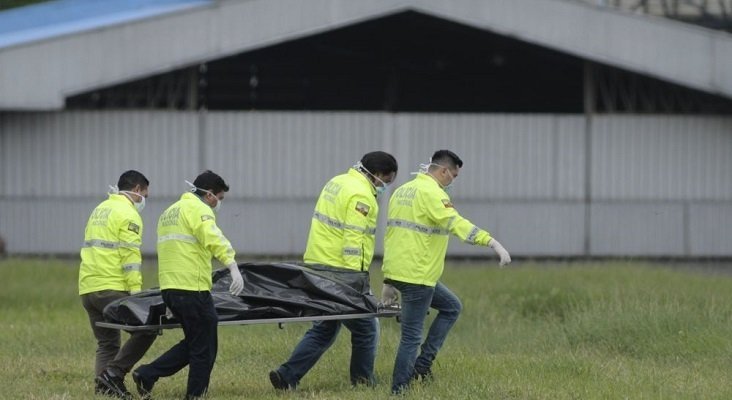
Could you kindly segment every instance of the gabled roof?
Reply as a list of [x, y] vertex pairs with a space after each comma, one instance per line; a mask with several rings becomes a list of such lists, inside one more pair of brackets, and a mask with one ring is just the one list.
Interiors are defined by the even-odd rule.
[[[629, 70], [711, 93], [732, 98], [732, 35], [696, 27], [664, 19], [634, 16], [569, 0], [308, 0], [169, 0], [139, 1], [126, 0], [119, 2], [136, 7], [108, 6], [63, 17], [59, 15], [50, 23], [29, 22], [0, 30], [0, 109], [58, 109], [63, 107], [65, 97], [99, 88], [204, 62], [399, 12], [411, 10], [501, 34], [594, 61]], [[24, 17], [39, 5], [0, 13], [0, 26], [9, 13]], [[79, 2], [63, 0], [44, 4], [49, 7]]]

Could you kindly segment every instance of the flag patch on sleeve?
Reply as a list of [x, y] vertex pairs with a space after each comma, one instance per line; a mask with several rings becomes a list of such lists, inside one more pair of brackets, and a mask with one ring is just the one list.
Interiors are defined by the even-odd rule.
[[361, 202], [357, 202], [355, 209], [358, 212], [364, 216], [367, 216], [370, 210], [370, 207], [367, 205]]
[[141, 233], [140, 232], [140, 226], [132, 222], [130, 222], [127, 229], [137, 234]]
[[443, 199], [441, 200], [445, 208], [454, 208], [453, 205], [449, 199]]

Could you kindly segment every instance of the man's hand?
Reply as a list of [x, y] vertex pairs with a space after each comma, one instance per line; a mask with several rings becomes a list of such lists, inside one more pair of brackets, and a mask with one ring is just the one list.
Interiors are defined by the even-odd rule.
[[381, 302], [383, 306], [390, 306], [398, 303], [399, 299], [399, 291], [393, 286], [384, 282], [382, 290]]
[[232, 264], [228, 266], [232, 279], [232, 282], [230, 286], [229, 290], [232, 295], [238, 296], [242, 292], [244, 285], [243, 279], [236, 263], [232, 263]]
[[489, 247], [493, 248], [496, 253], [500, 257], [499, 266], [504, 266], [511, 263], [511, 259], [510, 255], [502, 245], [494, 238], [489, 242]]

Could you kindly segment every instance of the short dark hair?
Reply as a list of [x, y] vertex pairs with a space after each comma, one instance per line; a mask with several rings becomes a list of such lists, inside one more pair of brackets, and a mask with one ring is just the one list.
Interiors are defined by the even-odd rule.
[[361, 160], [361, 164], [372, 174], [378, 174], [387, 175], [393, 172], [396, 173], [398, 170], [398, 165], [396, 159], [391, 154], [381, 151], [373, 151], [375, 152], [370, 152], [364, 155]]
[[[208, 169], [197, 176], [193, 183], [198, 189], [204, 189], [216, 194], [220, 193], [221, 191], [225, 192], [229, 192], [229, 186], [225, 182], [222, 177]], [[195, 194], [202, 196], [206, 193], [201, 190], [196, 190]]]
[[128, 191], [134, 189], [138, 184], [143, 189], [149, 187], [149, 180], [141, 173], [135, 170], [128, 170], [123, 173], [119, 178], [117, 185], [118, 189]]
[[437, 150], [433, 155], [431, 159], [431, 163], [440, 164], [448, 167], [455, 168], [462, 168], [463, 162], [455, 153], [449, 150]]

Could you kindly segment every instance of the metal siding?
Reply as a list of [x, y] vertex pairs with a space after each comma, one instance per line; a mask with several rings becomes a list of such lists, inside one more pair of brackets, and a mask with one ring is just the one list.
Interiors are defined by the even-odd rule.
[[334, 175], [344, 173], [361, 158], [364, 153], [376, 150], [383, 150], [381, 132], [386, 114], [352, 113], [289, 113], [285, 112], [241, 113], [210, 113], [206, 118], [206, 165], [223, 176], [232, 187], [232, 195], [250, 198], [316, 198], [324, 184]]
[[554, 144], [555, 164], [553, 168], [553, 198], [560, 200], [583, 200], [585, 195], [585, 165], [586, 161], [585, 152], [585, 118], [581, 116], [564, 116], [555, 118], [556, 130], [556, 139]]
[[591, 250], [589, 255], [598, 256], [605, 256], [609, 255], [620, 256], [684, 256], [684, 248], [683, 205], [677, 204], [652, 203], [648, 204], [621, 203], [592, 204]]
[[[7, 113], [0, 115], [0, 162], [3, 185], [0, 189], [0, 232], [6, 239], [10, 253], [77, 253], [87, 216], [124, 169], [138, 168], [152, 180], [151, 195], [143, 216], [146, 225], [143, 250], [150, 255], [155, 251], [155, 227], [159, 214], [186, 189], [182, 179], [193, 179], [204, 165], [222, 174], [232, 187], [224, 203], [220, 224], [240, 254], [299, 254], [305, 246], [313, 204], [326, 179], [345, 170], [367, 151], [381, 149], [392, 152], [399, 160], [400, 172], [395, 186], [412, 178], [410, 173], [436, 149], [446, 147], [457, 151], [467, 163], [451, 194], [462, 215], [493, 233], [516, 255], [582, 255], [584, 233], [584, 120], [582, 116], [490, 115], [283, 112], [209, 113], [183, 112], [111, 111], [103, 112]], [[732, 193], [732, 119], [720, 117], [599, 116], [593, 124], [593, 198], [591, 226], [591, 255], [732, 256], [730, 237]], [[488, 250], [454, 243], [449, 255], [492, 255]], [[381, 211], [377, 250], [380, 254], [388, 196], [380, 200]], [[201, 125], [204, 129], [200, 143], [198, 130]]]
[[[558, 162], [555, 144], [557, 140], [557, 117], [540, 115], [477, 115], [433, 114], [433, 115], [411, 115], [409, 159], [426, 163], [436, 149], [451, 149], [466, 163], [455, 183], [454, 195], [470, 199], [548, 199], [567, 196], [558, 194], [556, 170]], [[574, 137], [581, 132], [571, 132], [579, 126], [570, 123], [561, 125]], [[416, 171], [416, 163], [411, 168]]]
[[[7, 186], [10, 186], [5, 182], [10, 182], [5, 175], [8, 174], [9, 164], [9, 155], [11, 151], [9, 145], [6, 143], [7, 139], [6, 128], [7, 113], [0, 112], [0, 200], [7, 194]], [[0, 224], [2, 219], [0, 218]]]
[[732, 253], [732, 204], [728, 203], [717, 204], [713, 203], [704, 203], [689, 206], [690, 232], [694, 233], [691, 237], [690, 244], [691, 255], [699, 257], [730, 256]]
[[303, 253], [306, 245], [315, 199], [269, 200], [226, 199], [219, 215], [218, 224], [231, 243], [237, 253], [243, 257], [236, 257], [241, 261], [245, 255], [269, 255], [274, 254], [299, 256]]
[[[97, 195], [94, 199], [79, 200], [29, 199], [22, 202], [10, 200], [0, 200], [2, 215], [0, 219], [0, 234], [6, 241], [7, 251], [14, 253], [45, 253], [78, 254], [83, 239], [85, 225], [90, 213], [106, 197]], [[217, 222], [239, 255], [253, 254], [261, 255], [274, 254], [301, 254], [305, 247], [314, 201], [306, 200], [274, 201], [249, 201], [238, 199], [226, 199]], [[144, 254], [155, 255], [157, 218], [175, 199], [149, 199], [142, 214], [144, 229], [142, 250]]]
[[91, 211], [104, 197], [98, 197], [99, 201], [94, 200], [66, 201], [49, 198], [39, 199], [27, 199], [20, 201], [0, 199], [0, 233], [6, 241], [7, 251], [13, 253], [32, 253], [36, 252], [74, 254], [78, 254], [84, 235], [84, 227]]
[[[84, 239], [84, 231], [89, 215], [96, 206], [108, 197], [98, 193], [85, 199], [66, 199], [46, 198], [24, 199], [20, 201], [9, 199], [0, 199], [0, 209], [2, 213], [0, 220], [0, 234], [5, 238], [8, 251], [14, 253], [44, 253], [77, 254]], [[156, 246], [156, 229], [158, 216], [171, 204], [173, 200], [149, 198], [141, 215], [143, 222], [143, 241], [142, 252], [146, 254], [155, 254]]]
[[732, 142], [732, 119], [719, 117], [631, 116], [600, 116], [593, 121], [593, 198], [604, 200], [732, 200]]
[[[482, 202], [476, 201], [462, 202], [457, 199], [455, 204], [461, 215], [476, 225], [490, 232], [512, 255], [535, 256], [558, 256], [562, 257], [579, 256], [583, 253], [584, 204], [575, 202], [550, 202], [552, 201], [507, 203], [501, 202]], [[470, 245], [453, 238], [448, 251], [448, 255], [455, 256], [467, 255], [496, 257], [494, 251], [488, 248]]]
[[3, 134], [6, 150], [3, 155], [3, 173], [7, 182], [17, 182], [4, 188], [4, 196], [41, 197], [83, 197], [94, 196], [107, 191], [109, 185], [116, 184], [119, 176], [124, 170], [135, 169], [146, 175], [151, 182], [150, 190], [151, 196], [174, 196], [186, 188], [182, 180], [196, 173], [196, 114], [175, 112], [115, 111], [110, 112], [82, 112], [6, 114], [6, 122]]

